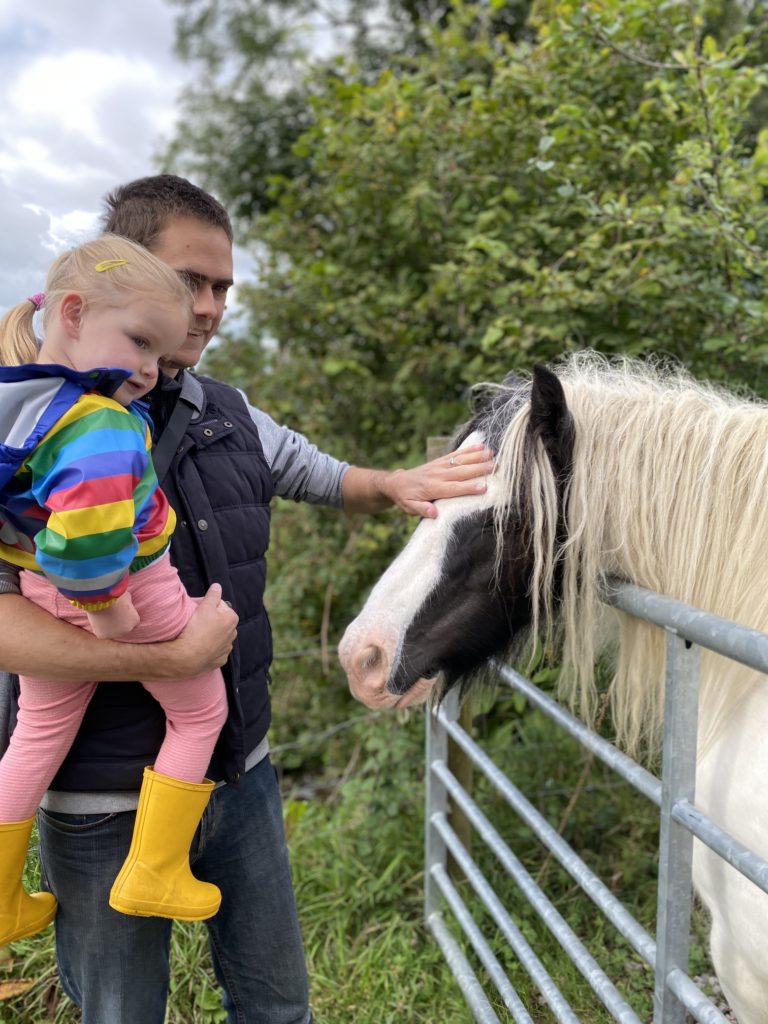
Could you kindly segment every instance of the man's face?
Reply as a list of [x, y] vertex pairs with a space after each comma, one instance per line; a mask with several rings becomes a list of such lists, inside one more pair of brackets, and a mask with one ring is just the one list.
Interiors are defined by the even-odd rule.
[[225, 232], [220, 228], [193, 217], [179, 216], [170, 220], [152, 248], [152, 253], [188, 279], [194, 295], [192, 323], [185, 342], [171, 360], [165, 360], [162, 365], [163, 370], [173, 376], [181, 369], [196, 365], [206, 345], [216, 333], [223, 315], [228, 290], [233, 282], [232, 246]]

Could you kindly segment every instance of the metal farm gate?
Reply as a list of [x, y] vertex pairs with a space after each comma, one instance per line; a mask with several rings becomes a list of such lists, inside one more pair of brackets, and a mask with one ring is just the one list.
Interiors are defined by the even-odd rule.
[[[589, 729], [519, 673], [499, 665], [502, 683], [524, 694], [529, 704], [543, 712], [601, 761], [660, 809], [656, 938], [647, 932], [514, 784], [459, 724], [456, 697], [448, 697], [437, 713], [428, 715], [425, 869], [425, 917], [428, 928], [440, 946], [478, 1023], [499, 1024], [500, 1020], [465, 953], [466, 939], [496, 988], [500, 1001], [517, 1024], [535, 1024], [492, 948], [501, 938], [524, 968], [556, 1020], [562, 1024], [580, 1024], [576, 1014], [450, 824], [448, 807], [456, 808], [524, 894], [613, 1019], [624, 1024], [644, 1024], [448, 766], [449, 737], [453, 741], [650, 968], [655, 975], [653, 1024], [683, 1024], [687, 1013], [703, 1024], [729, 1024], [723, 1015], [687, 974], [692, 901], [691, 872], [694, 835], [768, 893], [768, 863], [734, 839], [694, 807], [695, 760], [700, 646], [768, 674], [768, 636], [628, 584], [619, 584], [608, 600], [613, 606], [667, 630], [667, 663], [662, 776], [660, 780]], [[491, 942], [483, 933], [453, 881], [448, 866], [449, 855], [496, 924]], [[446, 912], [453, 914], [454, 928], [448, 927]]]

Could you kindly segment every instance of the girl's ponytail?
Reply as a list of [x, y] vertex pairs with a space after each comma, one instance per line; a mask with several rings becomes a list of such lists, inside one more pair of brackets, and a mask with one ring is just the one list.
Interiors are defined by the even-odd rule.
[[33, 328], [33, 317], [38, 308], [37, 300], [39, 295], [18, 304], [7, 311], [0, 322], [0, 365], [8, 366], [36, 362], [38, 353], [38, 344]]

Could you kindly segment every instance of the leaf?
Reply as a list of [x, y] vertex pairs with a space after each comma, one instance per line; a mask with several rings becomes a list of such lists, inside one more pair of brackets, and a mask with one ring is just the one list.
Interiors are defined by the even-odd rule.
[[545, 135], [539, 140], [538, 149], [541, 154], [545, 154], [556, 141], [553, 135]]
[[504, 336], [504, 331], [500, 326], [493, 324], [487, 329], [480, 342], [481, 349], [486, 352], [492, 349]]
[[552, 666], [540, 669], [531, 677], [534, 682], [541, 685], [549, 685], [554, 684], [558, 680], [560, 673], [559, 667]]
[[0, 1000], [5, 1000], [13, 998], [26, 992], [35, 984], [35, 980], [20, 980], [12, 981], [0, 982]]
[[719, 351], [728, 347], [734, 342], [734, 338], [720, 337], [711, 337], [704, 340], [702, 344], [702, 350], [710, 352]]
[[522, 693], [515, 691], [512, 696], [512, 706], [517, 714], [523, 714], [527, 708], [528, 704], [526, 696]]

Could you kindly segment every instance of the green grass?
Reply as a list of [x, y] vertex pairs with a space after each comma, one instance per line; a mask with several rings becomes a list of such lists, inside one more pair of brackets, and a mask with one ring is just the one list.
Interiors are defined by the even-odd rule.
[[291, 832], [295, 879], [312, 981], [312, 1002], [318, 1024], [369, 1024], [407, 1021], [411, 1024], [432, 1024], [436, 1021], [470, 1024], [472, 1018], [444, 961], [422, 927], [423, 862], [423, 737], [421, 723], [417, 718], [402, 726], [392, 717], [358, 728], [353, 755], [357, 767], [329, 803], [288, 804], [289, 823], [293, 814], [297, 821]]
[[[275, 755], [282, 766], [287, 828], [312, 985], [312, 1002], [318, 1024], [436, 1024], [470, 1024], [473, 1018], [439, 950], [423, 926], [423, 716], [362, 718], [332, 735], [312, 740], [321, 727], [308, 712], [295, 691], [286, 693], [277, 714], [287, 736], [303, 735], [304, 746]], [[517, 701], [503, 699], [479, 716], [476, 732], [484, 747], [562, 833], [645, 927], [654, 930], [657, 825], [655, 809], [601, 766], [593, 764], [573, 809], [567, 806], [583, 770], [585, 752]], [[652, 979], [649, 971], [556, 863], [547, 860], [540, 844], [477, 772], [472, 792], [529, 872], [542, 881], [548, 895], [643, 1019], [649, 1019]], [[475, 838], [471, 853], [585, 1024], [607, 1024], [611, 1019], [488, 849]], [[79, 1016], [60, 992], [55, 976], [51, 929], [44, 934], [14, 945], [13, 963], [6, 965], [4, 979], [29, 979], [35, 982], [28, 992], [0, 1003], [0, 1024], [74, 1024]], [[224, 1020], [209, 960], [204, 925], [175, 925], [173, 933], [172, 987], [167, 1024], [218, 1024]], [[554, 1020], [466, 882], [459, 887], [538, 1024]], [[362, 714], [328, 683], [325, 692], [330, 720], [354, 719]], [[702, 920], [698, 915], [690, 969], [707, 971]], [[35, 859], [30, 857], [29, 884], [35, 885]], [[496, 999], [500, 1020], [512, 1020]]]

